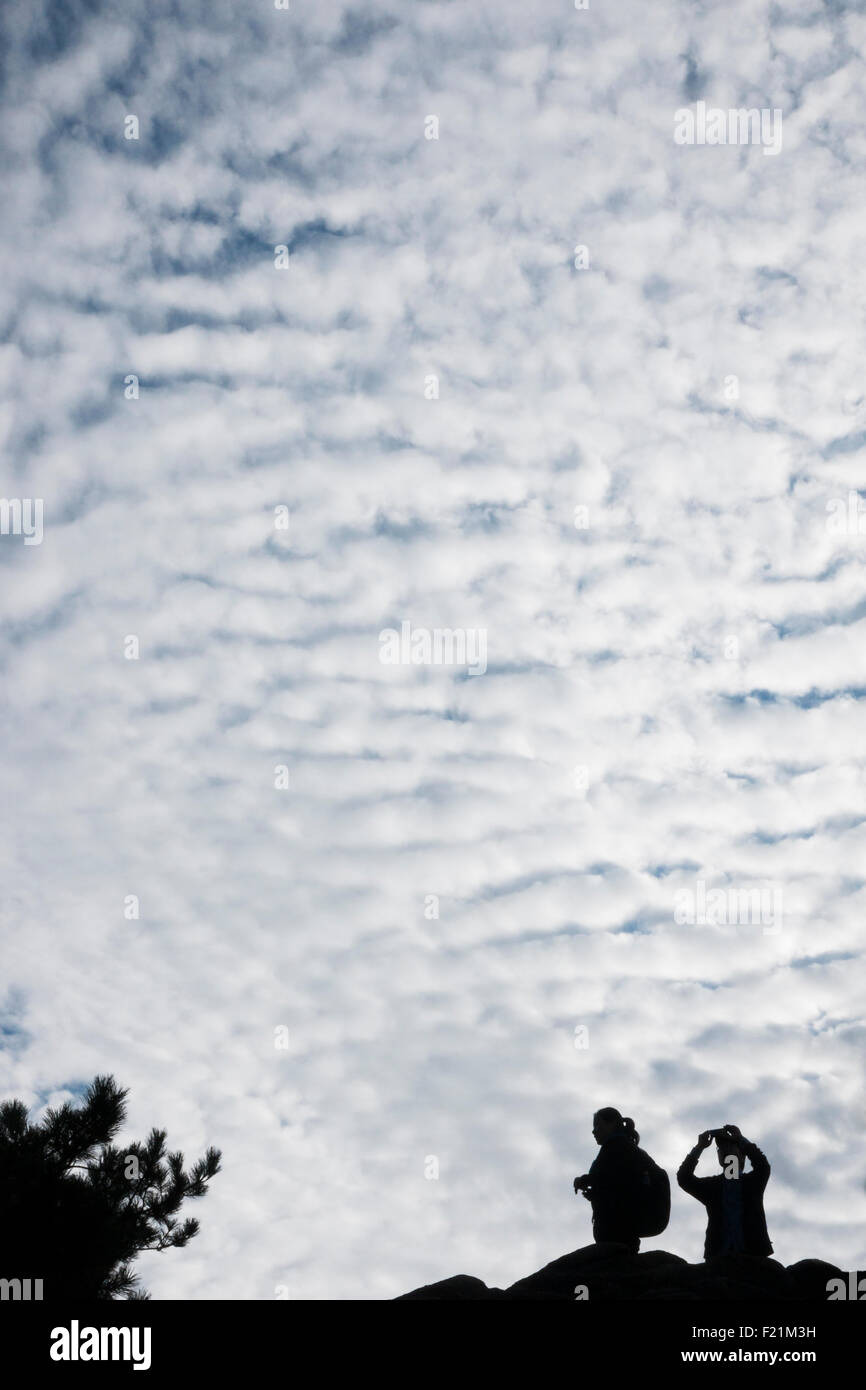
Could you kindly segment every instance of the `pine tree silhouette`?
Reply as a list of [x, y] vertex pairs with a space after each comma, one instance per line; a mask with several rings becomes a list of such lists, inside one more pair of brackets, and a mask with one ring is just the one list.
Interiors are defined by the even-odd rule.
[[181, 1152], [165, 1152], [166, 1131], [152, 1129], [145, 1142], [116, 1147], [111, 1142], [125, 1120], [128, 1090], [119, 1088], [112, 1075], [100, 1075], [88, 1087], [81, 1107], [66, 1105], [48, 1111], [38, 1124], [30, 1124], [27, 1107], [17, 1099], [0, 1104], [0, 1278], [42, 1279], [44, 1299], [147, 1299], [131, 1264], [142, 1251], [183, 1247], [200, 1230], [196, 1219], [179, 1220], [177, 1214], [184, 1200], [203, 1196], [220, 1167], [220, 1151], [211, 1147], [186, 1173]]

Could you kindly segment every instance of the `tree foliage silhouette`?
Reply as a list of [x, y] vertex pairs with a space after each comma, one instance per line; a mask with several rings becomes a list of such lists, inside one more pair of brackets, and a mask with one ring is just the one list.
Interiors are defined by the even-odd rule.
[[145, 1142], [116, 1146], [111, 1142], [125, 1121], [128, 1090], [119, 1088], [111, 1075], [100, 1075], [88, 1086], [82, 1106], [49, 1109], [38, 1124], [30, 1124], [27, 1107], [16, 1099], [0, 1106], [0, 1278], [42, 1278], [44, 1298], [146, 1299], [132, 1262], [144, 1251], [184, 1247], [200, 1228], [195, 1218], [178, 1219], [184, 1200], [202, 1196], [220, 1167], [220, 1151], [212, 1147], [186, 1172], [181, 1152], [165, 1152], [166, 1131], [153, 1128]]

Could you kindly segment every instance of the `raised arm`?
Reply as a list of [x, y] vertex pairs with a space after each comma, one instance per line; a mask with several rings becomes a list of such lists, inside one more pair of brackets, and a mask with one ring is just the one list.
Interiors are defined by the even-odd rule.
[[709, 1145], [712, 1137], [710, 1131], [704, 1131], [699, 1136], [697, 1143], [687, 1155], [677, 1172], [677, 1182], [682, 1189], [701, 1201], [705, 1200], [704, 1193], [709, 1179], [695, 1177], [695, 1170], [701, 1154]]
[[769, 1161], [763, 1151], [754, 1143], [745, 1138], [735, 1126], [726, 1126], [732, 1132], [740, 1145], [745, 1156], [749, 1158], [754, 1172], [762, 1189], [766, 1184], [770, 1175], [771, 1169]]

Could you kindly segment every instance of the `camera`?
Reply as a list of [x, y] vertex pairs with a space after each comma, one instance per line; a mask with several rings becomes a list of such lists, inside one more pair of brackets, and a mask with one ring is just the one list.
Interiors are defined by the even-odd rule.
[[712, 1139], [716, 1142], [730, 1140], [732, 1137], [727, 1127], [722, 1127], [720, 1128], [709, 1131]]

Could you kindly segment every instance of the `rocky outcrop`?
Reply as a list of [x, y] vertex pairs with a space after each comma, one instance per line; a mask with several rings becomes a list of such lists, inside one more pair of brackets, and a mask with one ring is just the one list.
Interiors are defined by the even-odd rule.
[[828, 1280], [848, 1277], [837, 1267], [819, 1260], [806, 1259], [786, 1267], [774, 1259], [745, 1256], [721, 1256], [693, 1265], [676, 1255], [659, 1249], [632, 1256], [617, 1244], [597, 1244], [574, 1251], [505, 1289], [487, 1287], [480, 1279], [462, 1274], [409, 1292], [400, 1298], [454, 1300], [477, 1299], [539, 1300], [586, 1299], [592, 1302], [636, 1300], [828, 1301]]

